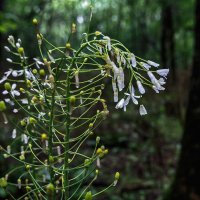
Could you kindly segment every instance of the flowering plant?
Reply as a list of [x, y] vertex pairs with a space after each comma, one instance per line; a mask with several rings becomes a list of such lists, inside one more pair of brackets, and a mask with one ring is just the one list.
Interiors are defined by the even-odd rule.
[[[78, 49], [74, 49], [68, 41], [65, 46], [57, 47], [45, 38], [40, 32], [38, 26], [38, 22], [35, 18], [33, 22], [36, 27], [37, 33], [37, 39], [40, 55], [32, 60], [28, 58], [19, 38], [16, 42], [13, 36], [8, 36], [8, 41], [10, 45], [5, 48], [13, 57], [6, 60], [11, 63], [13, 67], [8, 70], [0, 81], [4, 86], [5, 90], [3, 91], [4, 99], [0, 101], [0, 111], [2, 112], [5, 125], [8, 121], [5, 111], [8, 108], [19, 114], [22, 118], [14, 124], [15, 126], [12, 132], [12, 139], [11, 144], [6, 147], [1, 146], [0, 149], [3, 154], [5, 159], [14, 159], [19, 166], [6, 173], [6, 175], [0, 179], [0, 186], [14, 199], [9, 187], [15, 187], [23, 191], [17, 199], [82, 199], [89, 200], [99, 195], [109, 188], [115, 186], [120, 176], [119, 172], [116, 173], [112, 182], [107, 188], [97, 192], [92, 192], [92, 184], [98, 178], [101, 161], [109, 151], [104, 146], [100, 145], [100, 137], [96, 135], [96, 140], [93, 152], [89, 152], [85, 151], [86, 141], [89, 137], [93, 137], [95, 129], [102, 121], [108, 117], [109, 111], [105, 99], [102, 98], [102, 94], [105, 89], [105, 80], [112, 85], [114, 100], [117, 109], [123, 108], [125, 112], [130, 101], [139, 106], [139, 111], [140, 115], [146, 115], [147, 111], [143, 105], [139, 103], [142, 96], [146, 91], [146, 87], [152, 88], [157, 93], [164, 89], [165, 82], [169, 69], [158, 69], [159, 64], [138, 57], [132, 53], [120, 42], [109, 37], [98, 31], [88, 34], [84, 34], [80, 45]], [[23, 172], [18, 175], [18, 180], [12, 182], [10, 178], [14, 172], [16, 174], [19, 170]], [[72, 23], [71, 34], [76, 31], [76, 25]], [[12, 148], [17, 144], [17, 148]]]

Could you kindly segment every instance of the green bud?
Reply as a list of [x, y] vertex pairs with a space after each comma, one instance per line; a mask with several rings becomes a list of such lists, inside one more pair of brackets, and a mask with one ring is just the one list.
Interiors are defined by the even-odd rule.
[[25, 126], [27, 125], [26, 121], [24, 119], [20, 121], [20, 125], [24, 127]]
[[29, 170], [31, 166], [30, 165], [26, 165], [26, 169]]
[[11, 86], [9, 82], [6, 82], [4, 85], [5, 90], [10, 91], [11, 90]]
[[49, 156], [49, 162], [52, 163], [54, 162], [54, 157], [53, 156]]
[[25, 156], [24, 155], [20, 155], [19, 159], [22, 161], [25, 160]]
[[4, 188], [7, 187], [7, 180], [3, 177], [1, 178], [0, 179], [0, 187]]
[[34, 69], [32, 70], [33, 74], [37, 74], [38, 73], [37, 69]]
[[67, 43], [66, 46], [66, 48], [70, 49], [71, 48], [71, 44], [69, 43]]
[[72, 106], [76, 105], [75, 104], [76, 98], [75, 96], [70, 96], [70, 99], [69, 100]]
[[39, 72], [39, 73], [41, 76], [45, 76], [45, 70], [44, 69], [40, 69]]
[[4, 111], [5, 109], [6, 111], [6, 106], [4, 101], [0, 101], [0, 112]]
[[24, 49], [25, 48], [22, 47], [18, 48], [18, 53], [21, 55], [23, 55], [24, 51]]
[[84, 167], [85, 165], [86, 167], [90, 164], [90, 160], [89, 159], [85, 159], [84, 163]]
[[121, 173], [117, 172], [115, 174], [115, 180], [119, 180], [120, 176], [120, 174]]
[[96, 176], [97, 175], [99, 174], [99, 170], [97, 168], [95, 171]]
[[55, 191], [55, 188], [53, 184], [51, 183], [49, 183], [46, 188], [47, 194], [49, 195], [53, 195], [54, 191]]
[[27, 87], [31, 87], [32, 85], [31, 81], [29, 80], [26, 81]]
[[92, 200], [92, 192], [90, 191], [88, 192], [87, 192], [85, 196], [85, 200]]
[[29, 123], [32, 124], [38, 123], [37, 122], [37, 120], [35, 118], [31, 117], [29, 119]]
[[90, 129], [92, 129], [94, 125], [93, 123], [90, 123], [89, 126]]
[[96, 138], [96, 143], [98, 144], [100, 141], [100, 137], [98, 135]]
[[31, 191], [31, 187], [30, 186], [26, 186], [27, 193], [29, 191]]
[[32, 22], [34, 25], [38, 25], [38, 21], [35, 17], [32, 21]]

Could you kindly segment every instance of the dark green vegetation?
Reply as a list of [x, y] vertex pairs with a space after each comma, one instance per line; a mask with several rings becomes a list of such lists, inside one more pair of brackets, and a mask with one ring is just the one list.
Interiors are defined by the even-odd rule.
[[[127, 112], [113, 112], [110, 108], [110, 118], [96, 131], [101, 133], [103, 142], [111, 153], [102, 163], [106, 167], [105, 178], [95, 183], [98, 188], [106, 185], [110, 171], [118, 170], [122, 173], [121, 185], [100, 199], [123, 200], [159, 200], [165, 198], [169, 200], [183, 200], [183, 196], [188, 200], [200, 200], [199, 193], [199, 153], [199, 92], [200, 85], [199, 58], [199, 26], [199, 14], [195, 12], [195, 0], [189, 0], [174, 1], [162, 0], [98, 0], [94, 5], [93, 19], [89, 28], [93, 31], [98, 30], [121, 41], [132, 51], [138, 55], [147, 59], [151, 58], [167, 67], [171, 67], [170, 80], [166, 92], [160, 95], [150, 94], [144, 98], [144, 103], [148, 110], [149, 115], [142, 118], [138, 115], [138, 110], [133, 106], [129, 107]], [[34, 57], [38, 48], [29, 48], [35, 41], [34, 29], [31, 22], [35, 16], [40, 20], [42, 34], [57, 44], [66, 43], [72, 22], [77, 23], [77, 38], [81, 37], [81, 33], [87, 31], [89, 18], [89, 5], [87, 1], [65, 0], [0, 0], [0, 35], [1, 49], [0, 60], [2, 73], [9, 65], [5, 62], [6, 53], [3, 47], [7, 40], [7, 36], [11, 34], [22, 39], [28, 55]], [[1, 124], [0, 144], [5, 146], [11, 135], [8, 127]], [[177, 174], [172, 191], [169, 187], [174, 178], [176, 166], [180, 149], [180, 140], [183, 132], [184, 134], [182, 145], [185, 149], [181, 155]], [[12, 163], [4, 163], [0, 156], [0, 172], [5, 172], [8, 167], [12, 169]], [[192, 83], [189, 103], [187, 109], [187, 104], [189, 89], [189, 75], [192, 70]], [[73, 38], [72, 45], [76, 47], [76, 42]], [[0, 190], [0, 196], [4, 195], [3, 190]], [[114, 103], [109, 106], [114, 109]], [[170, 194], [177, 194], [176, 197]], [[195, 18], [197, 22], [195, 27]], [[193, 62], [193, 54], [195, 57]], [[185, 119], [186, 109], [187, 114]]]

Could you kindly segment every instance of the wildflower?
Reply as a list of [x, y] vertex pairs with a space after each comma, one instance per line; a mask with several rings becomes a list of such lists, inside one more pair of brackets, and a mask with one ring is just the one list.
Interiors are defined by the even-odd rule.
[[147, 63], [152, 66], [155, 67], [159, 67], [159, 64], [149, 60], [148, 59]]
[[10, 52], [11, 51], [9, 47], [8, 46], [4, 46], [4, 49], [8, 52]]
[[12, 59], [8, 58], [6, 59], [8, 63], [9, 62], [12, 63], [13, 62]]
[[8, 42], [14, 47], [15, 47], [15, 40], [13, 36], [11, 34], [8, 38]]
[[142, 66], [146, 69], [149, 70], [151, 67], [149, 64], [142, 62], [141, 61]]
[[106, 36], [104, 36], [103, 39], [106, 40], [108, 49], [110, 52], [112, 48], [111, 45], [110, 37]]
[[165, 78], [166, 78], [167, 74], [168, 76], [169, 70], [170, 69], [162, 69], [155, 71], [161, 76]]
[[76, 88], [79, 88], [79, 72], [77, 71], [75, 71], [75, 80]]
[[133, 68], [135, 68], [137, 64], [136, 59], [134, 54], [132, 52], [131, 57], [131, 64]]
[[18, 188], [21, 189], [21, 179], [18, 179], [17, 182]]
[[118, 109], [119, 108], [123, 108], [125, 100], [124, 99], [123, 97], [118, 103], [115, 108]]
[[32, 59], [34, 60], [37, 67], [39, 70], [40, 66], [38, 65], [44, 65], [44, 63], [39, 60], [40, 59], [34, 58]]
[[119, 71], [117, 78], [118, 85], [119, 91], [123, 91], [122, 90], [124, 87], [124, 74], [122, 66], [121, 68], [120, 66]]
[[118, 172], [116, 172], [115, 175], [115, 179], [113, 185], [113, 186], [117, 186], [116, 185], [120, 177], [120, 173]]
[[132, 101], [135, 105], [138, 105], [138, 100], [136, 99], [142, 97], [140, 96], [136, 96], [135, 94], [135, 90], [133, 86], [133, 84], [129, 89]]
[[16, 129], [13, 129], [12, 134], [12, 138], [15, 139], [16, 137], [16, 133], [17, 133]]
[[144, 94], [145, 92], [145, 90], [141, 82], [141, 81], [138, 80], [137, 83], [138, 89], [141, 94]]
[[144, 105], [140, 105], [139, 112], [141, 116], [142, 116], [147, 114], [146, 107], [145, 109]]
[[13, 83], [10, 89], [10, 90], [9, 89], [8, 85], [7, 88], [5, 83], [5, 89], [7, 89], [3, 91], [2, 94], [6, 95], [6, 94], [10, 93], [8, 91], [10, 91], [10, 92], [12, 96], [12, 97], [19, 96], [20, 96], [20, 92], [16, 90], [15, 89], [17, 85], [14, 83], [14, 85]]
[[126, 106], [127, 106], [129, 102], [131, 97], [130, 94], [126, 93], [128, 96], [124, 102], [124, 111], [126, 111]]

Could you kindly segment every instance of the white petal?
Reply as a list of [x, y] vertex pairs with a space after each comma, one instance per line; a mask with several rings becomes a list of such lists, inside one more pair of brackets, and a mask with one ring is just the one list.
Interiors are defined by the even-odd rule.
[[166, 77], [168, 75], [169, 71], [169, 69], [162, 69], [155, 71], [161, 76]]
[[8, 94], [9, 92], [6, 90], [5, 90], [1, 93], [4, 95]]
[[147, 114], [146, 107], [145, 109], [144, 105], [140, 105], [139, 112], [141, 116], [142, 116]]
[[12, 71], [12, 76], [15, 77], [19, 76], [18, 75], [17, 71], [15, 70]]
[[125, 101], [123, 97], [118, 103], [115, 108], [118, 109], [119, 108], [123, 108], [124, 104], [124, 100]]
[[16, 83], [12, 84], [12, 90], [14, 90], [15, 89], [17, 85], [15, 84]]
[[159, 67], [159, 64], [149, 60], [148, 59], [147, 63], [152, 66], [157, 67]]
[[144, 94], [145, 92], [145, 90], [141, 82], [138, 80], [137, 83], [138, 89], [141, 94]]

